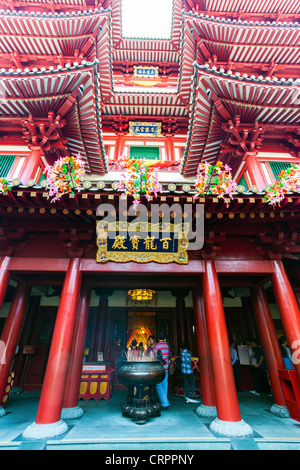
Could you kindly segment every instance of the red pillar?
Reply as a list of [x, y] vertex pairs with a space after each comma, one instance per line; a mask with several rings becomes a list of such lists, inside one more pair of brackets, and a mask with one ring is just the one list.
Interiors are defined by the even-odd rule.
[[193, 301], [195, 324], [195, 331], [196, 335], [198, 352], [200, 375], [202, 398], [202, 405], [197, 410], [197, 416], [216, 416], [216, 406], [214, 389], [212, 373], [212, 369], [207, 330], [205, 315], [204, 302], [203, 295], [200, 289], [193, 288]]
[[82, 289], [78, 305], [77, 312], [76, 321], [72, 343], [71, 356], [69, 364], [64, 393], [62, 418], [67, 419], [72, 419], [80, 417], [83, 413], [82, 409], [78, 405], [78, 400], [84, 350], [87, 329], [88, 321], [88, 316], [90, 304], [91, 290], [89, 286], [84, 285]]
[[212, 365], [217, 412], [217, 418], [211, 425], [211, 429], [221, 434], [229, 436], [242, 436], [251, 435], [253, 432], [250, 426], [241, 419], [239, 406], [231, 359], [229, 343], [220, 287], [215, 266], [213, 261], [209, 260], [206, 263], [206, 269], [203, 275], [203, 289], [206, 318]]
[[115, 151], [113, 160], [117, 161], [121, 159], [122, 158], [124, 153], [124, 148], [125, 140], [124, 134], [118, 134], [118, 137], [116, 143]]
[[175, 159], [172, 145], [172, 140], [171, 136], [167, 135], [165, 145], [165, 147], [166, 161], [170, 161]]
[[35, 149], [31, 149], [31, 153], [30, 153], [29, 157], [26, 158], [26, 162], [25, 166], [22, 171], [21, 177], [20, 178], [22, 182], [22, 183], [26, 185], [29, 179], [34, 179], [35, 176], [40, 164], [41, 154], [39, 148], [33, 148]]
[[299, 348], [300, 344], [300, 312], [294, 293], [282, 262], [277, 260], [273, 262], [274, 268], [274, 272], [272, 275], [272, 281], [274, 292], [279, 309], [282, 322], [292, 356], [292, 361], [300, 381], [300, 352]]
[[11, 366], [22, 327], [30, 294], [30, 287], [25, 284], [21, 283], [16, 289], [4, 327], [1, 337], [0, 364], [0, 399], [2, 398], [6, 384], [7, 379]]
[[61, 419], [61, 415], [66, 377], [70, 354], [77, 307], [79, 297], [81, 280], [80, 263], [80, 259], [75, 258], [70, 260], [63, 286], [54, 329], [49, 356], [40, 399], [35, 422], [26, 429], [23, 433], [23, 437], [28, 438], [44, 438], [59, 435], [67, 431], [68, 427]]
[[274, 401], [277, 406], [286, 408], [286, 410], [282, 410], [274, 408], [274, 414], [278, 414], [279, 416], [288, 417], [288, 412], [285, 399], [280, 380], [278, 370], [285, 368], [278, 341], [274, 324], [272, 318], [266, 294], [262, 286], [257, 286], [251, 289], [251, 295], [256, 318], [261, 340], [268, 369], [274, 397]]
[[254, 155], [248, 155], [247, 158], [247, 169], [253, 185], [257, 185], [260, 190], [264, 188], [267, 184], [264, 177], [262, 170]]
[[10, 277], [8, 269], [10, 258], [7, 256], [0, 258], [0, 310], [6, 294], [6, 293], [9, 281], [9, 277]]

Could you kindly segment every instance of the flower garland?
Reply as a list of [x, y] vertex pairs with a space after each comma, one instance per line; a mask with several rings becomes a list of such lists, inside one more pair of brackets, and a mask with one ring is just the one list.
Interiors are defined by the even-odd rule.
[[282, 170], [278, 177], [278, 179], [273, 183], [271, 187], [267, 189], [264, 198], [266, 198], [269, 204], [273, 205], [274, 208], [278, 203], [279, 207], [281, 202], [285, 197], [286, 193], [289, 191], [300, 191], [300, 164], [290, 166], [287, 170]]
[[148, 201], [153, 192], [156, 198], [158, 192], [161, 191], [161, 186], [158, 181], [158, 174], [156, 170], [145, 163], [144, 159], [139, 160], [133, 159], [129, 159], [128, 157], [124, 157], [119, 163], [121, 167], [126, 169], [127, 171], [121, 175], [121, 178], [118, 184], [118, 189], [125, 192], [125, 197], [129, 195], [133, 196], [133, 204], [136, 208], [140, 201], [141, 195], [145, 194]]
[[[227, 164], [223, 165], [219, 160], [215, 165], [211, 165], [206, 162], [199, 164], [198, 170], [195, 182], [195, 188], [197, 192], [195, 196], [194, 195], [194, 200], [202, 196], [202, 197], [208, 194], [216, 195], [217, 197], [225, 200], [225, 196], [229, 196], [232, 200], [233, 194], [237, 189], [237, 184], [232, 178], [231, 172], [231, 168]], [[226, 201], [226, 208], [229, 205]]]
[[49, 189], [49, 197], [54, 196], [51, 202], [59, 200], [63, 194], [74, 193], [75, 190], [80, 191], [84, 173], [84, 163], [79, 154], [75, 158], [74, 156], [68, 157], [61, 157], [55, 162], [53, 166], [48, 165], [45, 167], [44, 174], [46, 175], [48, 184], [47, 189]]
[[6, 178], [0, 178], [0, 194], [4, 194], [11, 190], [12, 188], [13, 187], [9, 185], [5, 179]]

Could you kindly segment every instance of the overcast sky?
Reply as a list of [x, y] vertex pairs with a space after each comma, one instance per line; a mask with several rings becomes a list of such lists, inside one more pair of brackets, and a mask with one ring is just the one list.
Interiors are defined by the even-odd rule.
[[125, 37], [147, 37], [167, 39], [171, 37], [172, 13], [173, 0], [122, 0], [122, 35]]

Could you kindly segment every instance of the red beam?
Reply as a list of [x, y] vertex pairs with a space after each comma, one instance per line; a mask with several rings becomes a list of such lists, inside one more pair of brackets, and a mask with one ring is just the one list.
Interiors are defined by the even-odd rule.
[[217, 272], [220, 274], [228, 274], [226, 273], [235, 274], [270, 274], [274, 272], [273, 264], [271, 260], [240, 260], [236, 261], [232, 260], [216, 260], [215, 263]]
[[66, 272], [69, 262], [69, 258], [20, 258], [15, 257], [11, 258], [7, 269], [11, 272]]

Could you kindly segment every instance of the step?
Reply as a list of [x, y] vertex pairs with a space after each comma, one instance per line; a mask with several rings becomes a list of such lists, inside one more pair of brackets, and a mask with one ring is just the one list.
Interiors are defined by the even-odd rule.
[[232, 438], [231, 441], [231, 446], [232, 450], [259, 450], [259, 448], [256, 442], [253, 438], [235, 438], [237, 439]]
[[24, 441], [19, 445], [18, 450], [31, 450], [29, 451], [36, 450], [46, 450], [47, 443], [45, 442], [47, 441]]

